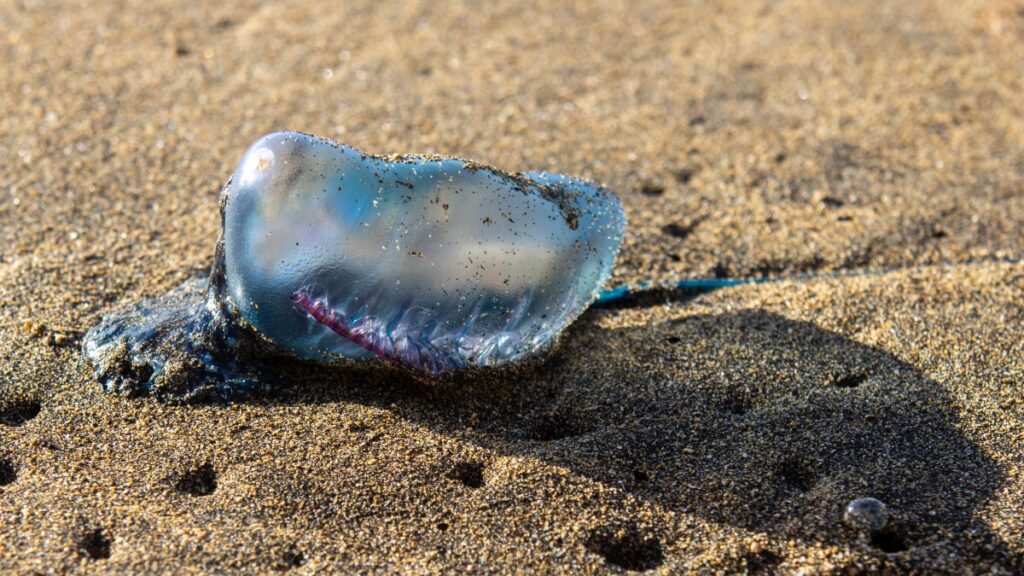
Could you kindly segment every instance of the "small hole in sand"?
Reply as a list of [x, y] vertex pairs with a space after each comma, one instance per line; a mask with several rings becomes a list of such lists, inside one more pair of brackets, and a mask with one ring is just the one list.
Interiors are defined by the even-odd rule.
[[483, 472], [484, 466], [478, 462], [460, 462], [455, 465], [448, 474], [449, 478], [457, 481], [467, 487], [475, 489], [483, 486], [484, 482]]
[[678, 336], [673, 335], [668, 337], [667, 336], [666, 341], [671, 344], [676, 344], [680, 343], [682, 339]]
[[665, 191], [664, 187], [651, 182], [647, 182], [642, 185], [641, 189], [641, 193], [647, 196], [655, 197], [663, 195]]
[[907, 551], [909, 546], [905, 538], [894, 528], [890, 528], [871, 534], [870, 544], [875, 547], [886, 553], [897, 553]]
[[840, 388], [853, 388], [859, 386], [867, 380], [867, 375], [860, 373], [854, 373], [838, 377], [834, 382], [834, 386]]
[[278, 566], [279, 570], [284, 571], [303, 566], [306, 562], [307, 558], [305, 554], [295, 546], [291, 546], [283, 552]]
[[635, 482], [640, 483], [644, 483], [649, 482], [650, 478], [648, 473], [642, 469], [637, 468], [632, 471], [632, 474]]
[[679, 183], [685, 184], [689, 184], [696, 172], [693, 169], [684, 167], [678, 170], [675, 175], [676, 179]]
[[766, 550], [762, 550], [758, 552], [750, 552], [742, 557], [742, 561], [745, 565], [745, 572], [748, 574], [772, 574], [776, 573], [778, 565], [782, 563], [783, 558], [776, 553]]
[[438, 522], [436, 525], [436, 529], [439, 531], [445, 531], [449, 528], [449, 524], [447, 522], [441, 521], [443, 522]]
[[732, 415], [741, 416], [745, 415], [750, 409], [750, 403], [738, 396], [731, 396], [724, 401], [722, 405], [722, 409]]
[[100, 560], [109, 558], [111, 554], [111, 541], [104, 533], [101, 529], [95, 529], [86, 533], [82, 538], [79, 543], [81, 550], [85, 553], [87, 557], [93, 560]]
[[809, 490], [814, 484], [814, 476], [808, 466], [802, 462], [796, 459], [789, 459], [782, 462], [778, 467], [776, 471], [776, 476], [782, 480], [785, 484], [802, 492]]
[[216, 472], [211, 464], [206, 463], [182, 475], [177, 482], [176, 487], [180, 492], [194, 496], [205, 496], [213, 493], [217, 487], [217, 476]]
[[13, 483], [17, 477], [17, 471], [15, 465], [9, 460], [4, 458], [0, 458], [0, 486], [4, 486]]
[[685, 239], [690, 236], [694, 229], [693, 225], [675, 223], [671, 223], [662, 227], [661, 232], [666, 235], [681, 239]]
[[0, 406], [0, 423], [10, 426], [20, 426], [37, 416], [41, 410], [41, 405], [38, 401], [21, 399], [10, 401]]
[[644, 535], [634, 524], [622, 527], [606, 526], [593, 530], [585, 545], [588, 550], [603, 557], [606, 563], [631, 571], [644, 571], [653, 569], [661, 565], [664, 559], [664, 555], [659, 541], [656, 537]]

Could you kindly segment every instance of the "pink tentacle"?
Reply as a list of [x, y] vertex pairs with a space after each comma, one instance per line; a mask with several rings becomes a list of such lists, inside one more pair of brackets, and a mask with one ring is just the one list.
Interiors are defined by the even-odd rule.
[[313, 300], [305, 291], [297, 291], [293, 297], [294, 302], [318, 322], [342, 337], [362, 347], [383, 361], [397, 365], [406, 365], [397, 355], [378, 344], [375, 339], [362, 332], [354, 331], [351, 325], [345, 317], [329, 307], [321, 300]]

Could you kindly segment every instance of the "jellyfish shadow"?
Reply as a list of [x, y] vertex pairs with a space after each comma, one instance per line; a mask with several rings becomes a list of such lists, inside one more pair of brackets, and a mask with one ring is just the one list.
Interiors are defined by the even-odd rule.
[[[948, 391], [889, 353], [807, 323], [754, 309], [723, 314], [689, 316], [671, 322], [620, 329], [602, 329], [600, 320], [607, 312], [589, 312], [572, 329], [550, 361], [528, 374], [458, 381], [440, 385], [418, 382], [395, 371], [369, 371], [346, 375], [306, 366], [282, 365], [282, 377], [298, 383], [276, 394], [271, 401], [288, 403], [355, 402], [385, 408], [440, 433], [454, 435], [500, 454], [538, 458], [661, 507], [776, 536], [847, 545], [858, 536], [839, 522], [844, 504], [852, 498], [871, 495], [889, 504], [899, 519], [894, 529], [871, 542], [882, 552], [898, 552], [935, 544], [947, 534], [975, 534], [970, 544], [953, 542], [966, 557], [996, 557], [1018, 567], [1022, 561], [974, 513], [991, 499], [1005, 478], [1005, 470], [960, 431]], [[467, 431], [464, 422], [478, 423]]]

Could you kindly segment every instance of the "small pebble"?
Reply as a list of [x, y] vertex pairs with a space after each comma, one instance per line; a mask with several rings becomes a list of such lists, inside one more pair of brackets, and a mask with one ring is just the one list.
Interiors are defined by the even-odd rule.
[[890, 516], [888, 509], [885, 503], [873, 497], [862, 497], [850, 501], [846, 507], [843, 520], [849, 526], [855, 529], [873, 532], [881, 530], [889, 522]]

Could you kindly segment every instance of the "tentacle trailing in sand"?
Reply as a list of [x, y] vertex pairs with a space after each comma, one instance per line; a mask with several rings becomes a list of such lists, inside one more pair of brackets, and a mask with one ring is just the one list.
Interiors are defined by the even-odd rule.
[[[790, 281], [807, 281], [879, 275], [892, 273], [905, 268], [897, 266], [871, 269], [841, 270], [816, 274], [799, 274], [776, 277], [721, 278], [690, 278], [672, 281], [658, 282], [640, 282], [615, 286], [600, 292], [592, 305], [601, 307], [620, 305], [648, 295], [679, 292], [686, 294], [697, 294], [706, 293], [721, 289], [745, 285]], [[1010, 264], [1021, 263], [1021, 259], [1004, 259], [1000, 261]]]

